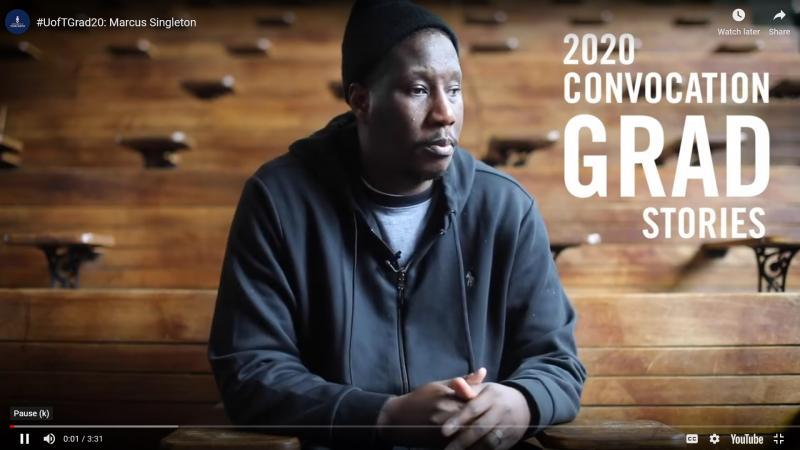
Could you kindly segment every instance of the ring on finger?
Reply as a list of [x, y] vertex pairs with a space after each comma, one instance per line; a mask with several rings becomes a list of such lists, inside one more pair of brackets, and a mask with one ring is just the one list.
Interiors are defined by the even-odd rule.
[[492, 447], [496, 447], [500, 445], [502, 442], [504, 435], [502, 430], [497, 429], [493, 429], [489, 434], [490, 440]]

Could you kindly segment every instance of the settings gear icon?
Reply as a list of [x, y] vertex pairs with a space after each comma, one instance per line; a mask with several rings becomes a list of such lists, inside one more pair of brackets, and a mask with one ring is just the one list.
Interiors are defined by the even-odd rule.
[[715, 445], [719, 443], [720, 442], [720, 438], [718, 434], [715, 433], [711, 435], [709, 439], [710, 442]]

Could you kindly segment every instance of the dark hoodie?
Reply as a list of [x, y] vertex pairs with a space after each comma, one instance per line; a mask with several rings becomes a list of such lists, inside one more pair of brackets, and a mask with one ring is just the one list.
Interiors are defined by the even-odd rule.
[[262, 166], [246, 183], [231, 227], [210, 339], [209, 356], [228, 416], [235, 423], [279, 426], [269, 432], [291, 434], [329, 446], [375, 446], [373, 428], [382, 405], [390, 396], [406, 393], [428, 382], [464, 375], [484, 366], [488, 369], [487, 380], [515, 387], [525, 395], [531, 410], [532, 429], [575, 418], [586, 371], [577, 358], [574, 337], [575, 314], [562, 288], [550, 251], [545, 227], [533, 198], [513, 179], [478, 161], [463, 149], [458, 148], [446, 173], [435, 182], [433, 212], [419, 246], [407, 265], [402, 268], [374, 230], [378, 229], [372, 214], [364, 214], [355, 121], [350, 112], [334, 119], [322, 130], [291, 145], [290, 152]]

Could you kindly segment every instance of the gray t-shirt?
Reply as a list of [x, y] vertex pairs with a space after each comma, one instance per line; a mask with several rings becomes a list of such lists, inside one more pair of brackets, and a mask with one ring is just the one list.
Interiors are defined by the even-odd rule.
[[406, 196], [389, 194], [375, 188], [362, 178], [363, 183], [366, 189], [369, 206], [379, 226], [379, 231], [383, 240], [388, 244], [395, 253], [399, 253], [398, 261], [401, 266], [405, 266], [408, 262], [418, 244], [424, 230], [425, 220], [431, 204], [432, 194], [432, 188], [420, 194]]

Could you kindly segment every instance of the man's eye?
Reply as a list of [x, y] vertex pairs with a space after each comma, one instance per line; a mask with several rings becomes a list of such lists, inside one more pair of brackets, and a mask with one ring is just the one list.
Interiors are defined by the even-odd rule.
[[451, 95], [456, 96], [454, 95], [458, 95], [461, 91], [461, 88], [459, 87], [451, 87], [449, 91]]
[[427, 93], [427, 91], [424, 87], [418, 86], [416, 86], [411, 89], [412, 96], [413, 95], [423, 95]]

